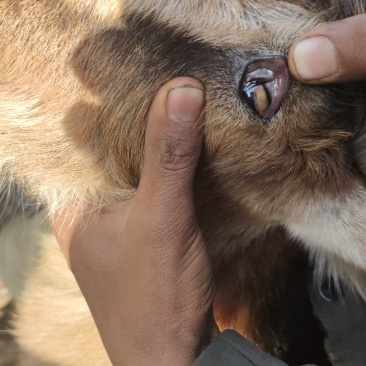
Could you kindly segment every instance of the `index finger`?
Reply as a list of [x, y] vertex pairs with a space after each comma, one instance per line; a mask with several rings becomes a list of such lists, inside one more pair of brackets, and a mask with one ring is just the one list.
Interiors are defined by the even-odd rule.
[[289, 65], [291, 73], [303, 83], [312, 84], [321, 84], [362, 80], [366, 80], [366, 13], [336, 22], [327, 24], [323, 24], [313, 29], [298, 39], [291, 47], [289, 53]]

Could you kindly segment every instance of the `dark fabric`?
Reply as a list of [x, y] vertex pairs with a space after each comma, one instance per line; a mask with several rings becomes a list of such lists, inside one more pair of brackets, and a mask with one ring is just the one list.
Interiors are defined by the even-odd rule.
[[226, 330], [219, 335], [217, 339], [212, 342], [196, 361], [193, 366], [287, 366], [285, 363], [262, 351], [260, 349], [233, 330]]
[[[326, 332], [327, 337], [325, 341], [325, 347], [332, 365], [337, 366], [366, 366], [366, 302], [351, 291], [344, 289], [335, 293], [331, 288], [326, 291], [320, 284], [309, 280], [308, 289], [315, 314], [323, 325]], [[218, 338], [212, 342], [196, 361], [193, 366], [287, 366], [285, 363], [262, 351], [250, 342], [233, 330], [226, 330], [218, 336]]]
[[343, 288], [343, 291], [338, 291], [335, 296], [324, 296], [324, 291], [319, 290], [319, 285], [312, 283], [309, 289], [310, 297], [314, 308], [314, 312], [325, 328], [327, 335], [325, 342], [325, 347], [332, 365], [337, 366], [366, 366], [366, 303], [357, 295], [348, 290]]

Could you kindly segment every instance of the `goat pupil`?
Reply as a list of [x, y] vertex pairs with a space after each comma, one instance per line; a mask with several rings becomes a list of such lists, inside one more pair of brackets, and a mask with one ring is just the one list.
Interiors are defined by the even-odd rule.
[[260, 84], [250, 82], [245, 84], [244, 83], [243, 94], [244, 98], [250, 107], [259, 117], [263, 118], [267, 115], [271, 102], [271, 96], [265, 84]]

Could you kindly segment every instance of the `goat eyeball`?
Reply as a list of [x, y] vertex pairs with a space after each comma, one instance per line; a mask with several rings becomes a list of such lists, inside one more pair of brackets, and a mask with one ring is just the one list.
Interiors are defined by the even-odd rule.
[[278, 111], [281, 105], [287, 90], [289, 78], [289, 74], [286, 62], [283, 57], [272, 57], [274, 58], [261, 59], [251, 62], [246, 68], [240, 83], [240, 94], [242, 98], [257, 116], [265, 120], [271, 119]]

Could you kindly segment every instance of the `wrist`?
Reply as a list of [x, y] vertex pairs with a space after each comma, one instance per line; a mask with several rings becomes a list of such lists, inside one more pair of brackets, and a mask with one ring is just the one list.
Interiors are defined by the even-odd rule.
[[212, 333], [208, 329], [200, 330], [192, 330], [180, 325], [172, 328], [165, 324], [156, 324], [152, 328], [147, 320], [143, 328], [136, 322], [120, 321], [118, 326], [113, 318], [109, 323], [104, 316], [102, 322], [95, 319], [106, 350], [113, 366], [143, 366], [147, 365], [158, 366], [172, 365], [179, 366], [191, 366], [202, 351], [208, 344], [212, 337]]
[[132, 345], [122, 345], [119, 349], [113, 350], [107, 350], [113, 366], [144, 366], [148, 365], [155, 366], [169, 366], [173, 365], [178, 366], [191, 366], [198, 356], [197, 352], [198, 346], [190, 347], [186, 345], [178, 344], [175, 342], [164, 343], [156, 342], [149, 342], [149, 344], [143, 343], [135, 344], [134, 341]]

